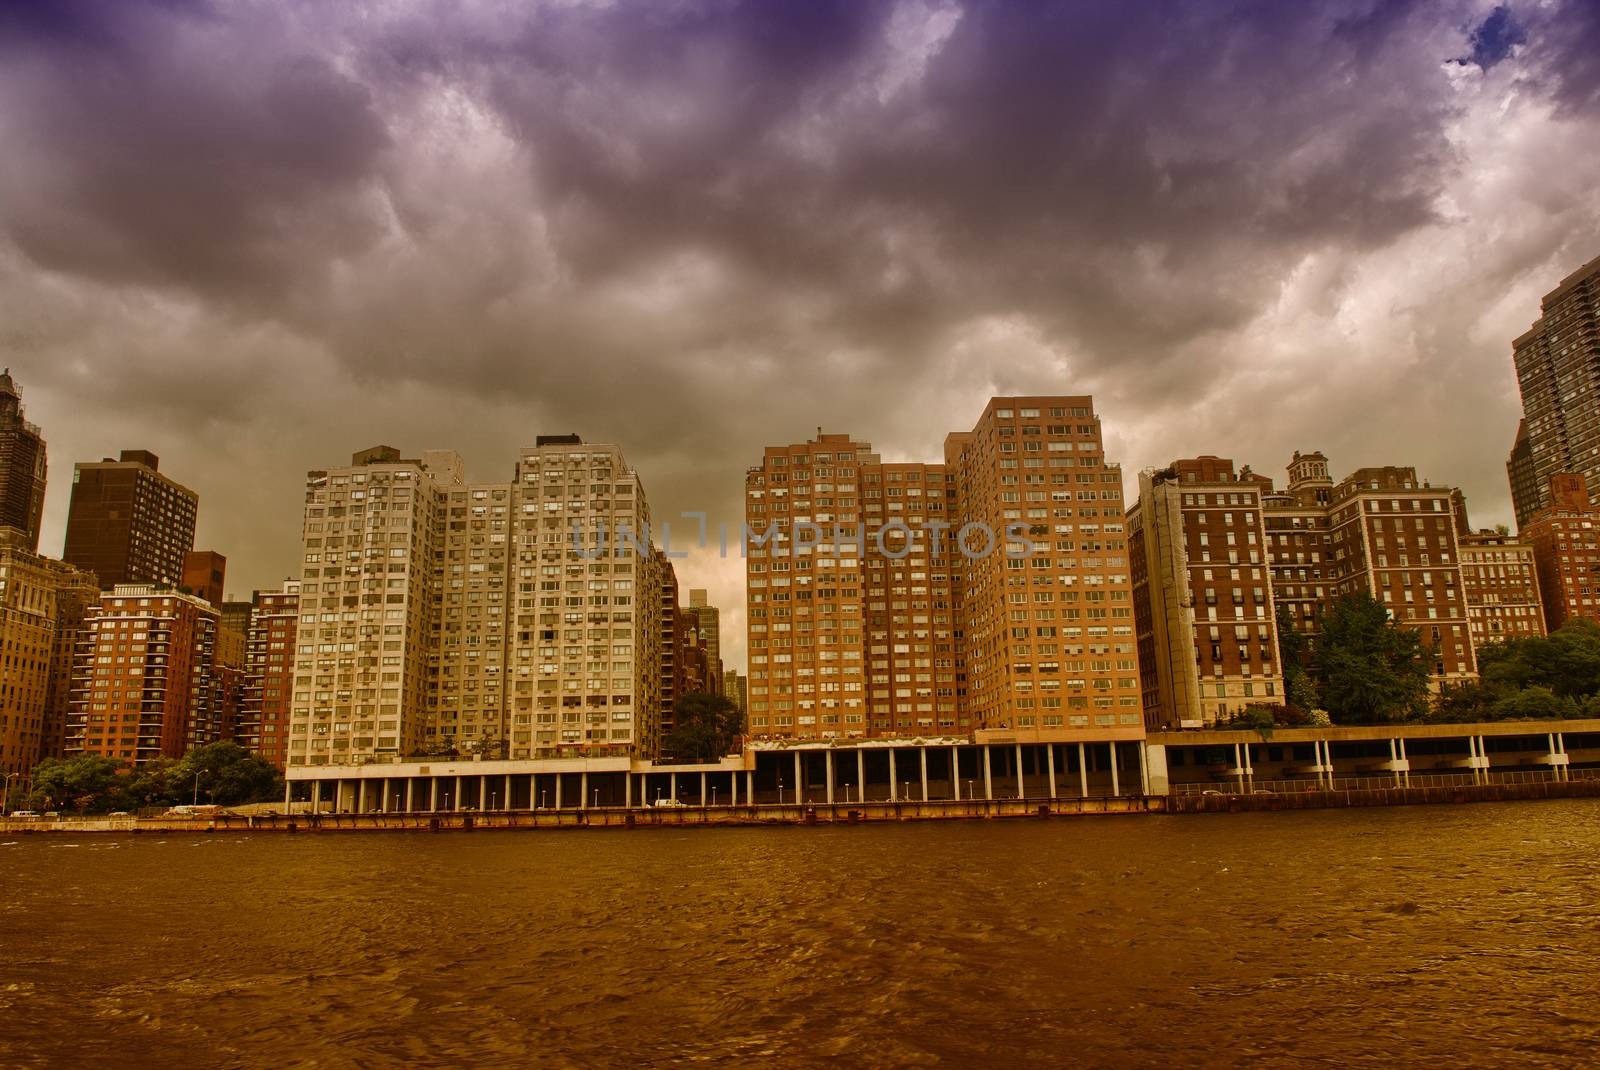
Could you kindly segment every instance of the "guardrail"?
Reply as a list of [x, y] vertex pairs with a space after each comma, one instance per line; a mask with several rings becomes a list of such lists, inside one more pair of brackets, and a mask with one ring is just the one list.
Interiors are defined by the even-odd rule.
[[1282, 780], [1236, 777], [1210, 782], [1171, 785], [1171, 794], [1177, 796], [1254, 794], [1259, 793], [1292, 794], [1325, 791], [1354, 791], [1388, 789], [1399, 787], [1425, 788], [1454, 787], [1488, 784], [1515, 784], [1600, 779], [1600, 769], [1584, 768], [1563, 770], [1550, 769], [1487, 770], [1457, 773], [1393, 773], [1376, 776], [1317, 778]]

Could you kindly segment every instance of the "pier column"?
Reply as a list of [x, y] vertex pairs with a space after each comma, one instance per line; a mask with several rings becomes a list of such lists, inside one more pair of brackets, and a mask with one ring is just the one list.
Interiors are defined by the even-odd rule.
[[1399, 755], [1400, 759], [1404, 763], [1403, 776], [1405, 785], [1409, 787], [1410, 770], [1406, 747], [1406, 740], [1403, 736], [1398, 739]]
[[1120, 787], [1118, 773], [1117, 743], [1113, 741], [1108, 744], [1110, 759], [1110, 767], [1112, 783], [1112, 796], [1120, 796]]
[[803, 765], [801, 752], [796, 750], [794, 754], [795, 800], [797, 805], [803, 804]]
[[389, 788], [389, 778], [385, 777], [379, 781], [380, 791], [380, 797], [378, 809], [378, 813], [387, 813], [389, 808], [390, 795]]
[[825, 781], [826, 801], [829, 805], [833, 805], [835, 801], [835, 767], [833, 750], [830, 748], [825, 754]]
[[675, 801], [677, 798], [677, 777], [676, 772], [669, 774], [669, 798]]
[[1390, 764], [1392, 775], [1396, 785], [1399, 786], [1401, 779], [1400, 770], [1398, 764], [1398, 757], [1395, 737], [1391, 737], [1388, 741], [1388, 745], [1390, 756]]
[[895, 802], [898, 798], [898, 787], [895, 749], [891, 746], [888, 750], [889, 786], [889, 802]]
[[457, 811], [461, 810], [462, 806], [462, 789], [463, 781], [462, 776], [458, 774], [454, 779], [454, 793], [449, 802], [453, 804], [451, 808]]
[[730, 806], [737, 807], [739, 804], [739, 775], [737, 771], [732, 771], [730, 774]]
[[625, 772], [624, 789], [624, 807], [630, 810], [633, 806], [633, 784], [634, 774], [630, 771]]
[[563, 800], [562, 795], [562, 786], [564, 778], [563, 774], [557, 773], [554, 777], [554, 791], [553, 796], [554, 808], [558, 810], [562, 809]]
[[1570, 758], [1565, 750], [1564, 733], [1555, 733], [1555, 740], [1557, 751], [1563, 760], [1560, 763], [1560, 779], [1570, 780]]
[[286, 815], [292, 813], [292, 782], [285, 780], [284, 812]]
[[950, 776], [953, 798], [958, 802], [962, 798], [960, 786], [959, 767], [959, 746], [952, 745], [950, 749]]
[[1048, 778], [1048, 786], [1049, 796], [1053, 801], [1057, 796], [1057, 787], [1054, 744], [1046, 744], [1044, 749]]
[[1080, 797], [1088, 798], [1087, 771], [1087, 748], [1083, 742], [1078, 742], [1077, 747], [1078, 755], [1080, 790]]
[[754, 770], [748, 770], [746, 773], [746, 792], [747, 804], [752, 806], [756, 803], [754, 788]]
[[1142, 741], [1137, 744], [1137, 752], [1139, 759], [1139, 766], [1141, 795], [1146, 796], [1150, 795], [1150, 782], [1147, 745]]
[[707, 805], [707, 774], [703, 770], [700, 775], [700, 785], [699, 804], [702, 808]]
[[318, 815], [321, 811], [321, 792], [322, 780], [313, 780], [311, 786], [311, 812]]
[[405, 802], [405, 812], [410, 814], [413, 810], [415, 797], [415, 779], [407, 777], [406, 781]]
[[921, 784], [921, 798], [924, 803], [929, 802], [927, 747], [918, 747], [920, 762]]
[[1019, 800], [1026, 798], [1023, 755], [1023, 746], [1019, 742], [1015, 747], [1016, 776]]
[[990, 746], [986, 743], [983, 747], [983, 776], [986, 801], [992, 801], [993, 797], [992, 786], [992, 768]]
[[865, 788], [864, 757], [864, 751], [858, 747], [856, 752], [857, 758], [857, 778], [856, 799], [857, 803], [865, 803], [865, 798], [864, 794]]

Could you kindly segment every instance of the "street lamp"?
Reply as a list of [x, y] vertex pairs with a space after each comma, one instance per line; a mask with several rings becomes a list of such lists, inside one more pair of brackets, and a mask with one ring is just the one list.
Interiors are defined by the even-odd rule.
[[778, 797], [777, 801], [779, 805], [783, 805], [783, 779], [780, 772], [777, 776], [777, 791]]
[[593, 806], [598, 809], [598, 800], [599, 790], [597, 787], [593, 789]]
[[491, 803], [490, 810], [496, 809], [497, 799], [497, 792], [490, 792], [490, 801]]
[[968, 788], [968, 792], [967, 797], [969, 801], [974, 797], [973, 787], [974, 781], [968, 778], [967, 782]]
[[540, 800], [540, 809], [545, 809], [546, 789], [541, 789], [539, 794]]
[[200, 779], [205, 770], [198, 770], [195, 775], [192, 801], [192, 805], [198, 806], [198, 795]]
[[5, 776], [5, 791], [3, 799], [0, 799], [0, 812], [8, 812], [10, 805], [10, 798], [11, 784], [12, 780], [23, 775], [21, 772], [13, 772]]

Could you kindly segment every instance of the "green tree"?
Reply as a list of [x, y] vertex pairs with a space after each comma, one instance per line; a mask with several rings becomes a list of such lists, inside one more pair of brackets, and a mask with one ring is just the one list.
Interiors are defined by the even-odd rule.
[[[274, 766], [236, 743], [224, 741], [205, 745], [191, 751], [167, 773], [168, 795], [174, 787], [182, 802], [192, 801], [197, 777], [200, 799], [225, 806], [274, 801], [283, 797], [283, 782]], [[189, 796], [181, 797], [186, 790]]]
[[1532, 686], [1505, 696], [1494, 704], [1490, 712], [1493, 719], [1505, 720], [1518, 719], [1549, 719], [1578, 717], [1581, 713], [1578, 702], [1570, 697], [1559, 696], [1548, 687]]
[[1418, 633], [1396, 627], [1384, 605], [1364, 592], [1339, 597], [1323, 615], [1321, 631], [1312, 659], [1312, 670], [1326, 707], [1335, 723], [1373, 723], [1404, 720], [1419, 714], [1425, 707], [1430, 671]]
[[743, 714], [735, 703], [724, 695], [711, 693], [691, 693], [678, 698], [674, 705], [674, 728], [662, 739], [663, 756], [683, 761], [708, 761], [728, 754], [734, 749], [737, 737], [744, 733]]
[[1286, 704], [1293, 709], [1308, 712], [1319, 707], [1321, 700], [1317, 687], [1307, 667], [1309, 647], [1305, 636], [1295, 630], [1292, 616], [1287, 605], [1282, 603], [1277, 606], [1276, 617], [1279, 651], [1284, 677]]
[[33, 770], [33, 789], [29, 804], [33, 808], [56, 809], [67, 808], [83, 812], [103, 812], [125, 808], [129, 803], [126, 778], [122, 774], [124, 763], [106, 756], [86, 754], [67, 759], [50, 758], [39, 763]]

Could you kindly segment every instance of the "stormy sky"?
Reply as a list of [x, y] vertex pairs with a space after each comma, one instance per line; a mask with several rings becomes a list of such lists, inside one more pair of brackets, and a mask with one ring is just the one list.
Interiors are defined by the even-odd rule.
[[[803, 441], [820, 426], [871, 440], [888, 459], [939, 459], [946, 431], [969, 428], [991, 393], [1093, 393], [1125, 472], [1204, 452], [1226, 455], [1278, 477], [1293, 449], [1324, 449], [1338, 472], [1395, 462], [1465, 490], [1478, 525], [1511, 519], [1504, 467], [1519, 411], [1508, 347], [1561, 277], [1600, 252], [1600, 6], [1586, 0], [1068, 3], [935, 0], [364, 3], [107, 1], [0, 4], [0, 348], [51, 448], [45, 551], [59, 552], [73, 462], [144, 447], [201, 496], [199, 544], [229, 555], [231, 592], [272, 585], [297, 568], [303, 474], [372, 444], [461, 450], [473, 479], [507, 478], [519, 447], [545, 431], [619, 442], [640, 471], [658, 519], [691, 509], [739, 523], [743, 471], [768, 443]], [[727, 660], [743, 667], [743, 566], [709, 553], [679, 564], [686, 586], [708, 586], [724, 608]]]

